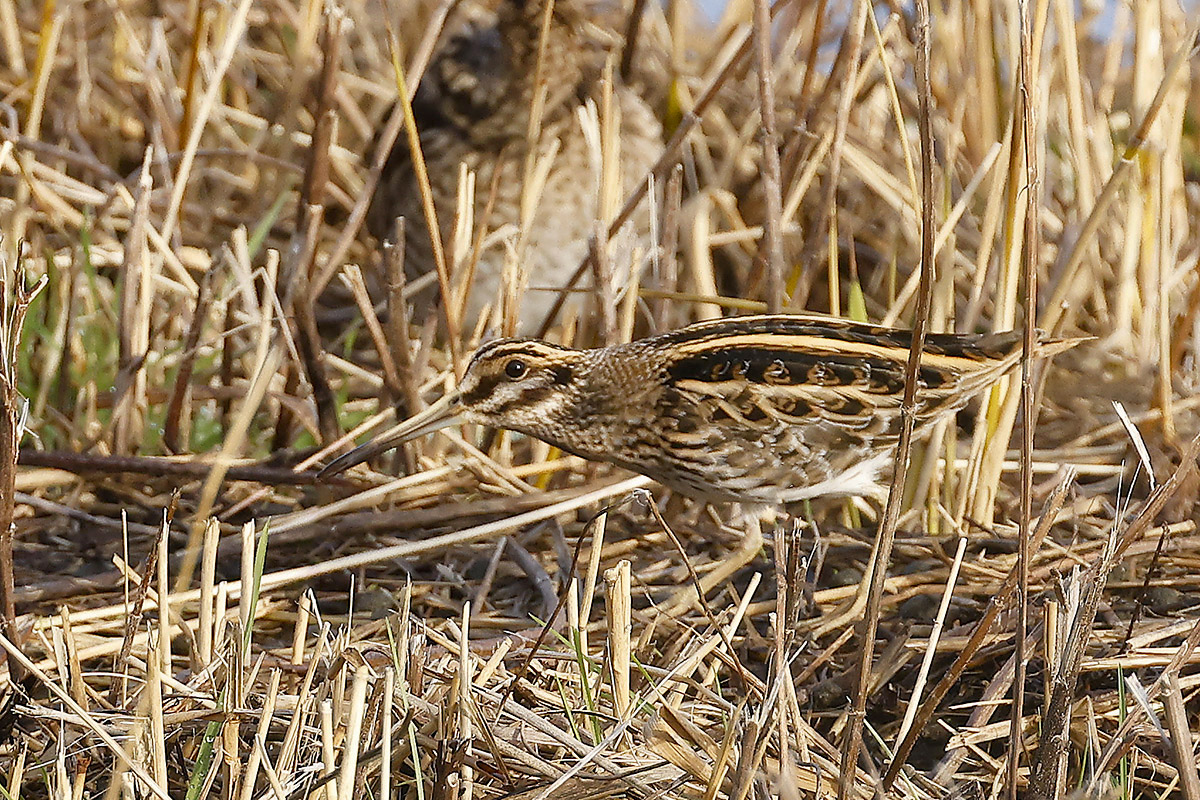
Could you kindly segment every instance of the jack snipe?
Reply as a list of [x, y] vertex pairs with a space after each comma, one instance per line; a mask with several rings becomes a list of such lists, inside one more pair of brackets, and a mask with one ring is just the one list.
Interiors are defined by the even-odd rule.
[[[528, 286], [557, 288], [565, 284], [585, 255], [599, 211], [600, 164], [596, 144], [581, 119], [592, 102], [600, 109], [601, 80], [616, 34], [595, 23], [584, 0], [501, 0], [493, 22], [479, 16], [449, 37], [427, 69], [414, 97], [413, 110], [429, 178], [442, 241], [448, 254], [454, 236], [460, 164], [475, 174], [473, 220], [490, 232], [519, 227], [526, 157], [530, 150], [540, 159], [557, 143], [535, 213], [531, 215], [522, 259]], [[390, 154], [368, 212], [367, 227], [377, 239], [391, 238], [395, 217], [407, 217], [406, 266], [411, 279], [434, 270], [434, 257], [408, 145], [403, 134]], [[619, 166], [618, 203], [646, 176], [663, 149], [661, 124], [640, 95], [614, 77], [611, 106], [615, 145], [606, 157]], [[471, 283], [465, 318], [469, 329], [486, 303], [498, 303], [509, 246], [494, 240], [482, 249]], [[536, 328], [555, 299], [553, 291], [521, 292], [521, 330]], [[535, 141], [529, 142], [529, 132], [540, 59], [546, 99]], [[650, 215], [644, 211], [630, 223], [633, 235], [648, 235]], [[543, 51], [539, 54], [540, 31], [547, 2], [553, 3]], [[490, 214], [485, 213], [493, 186], [496, 194]]]
[[[901, 423], [900, 409], [911, 332], [828, 318], [805, 316], [745, 316], [705, 322], [628, 344], [580, 351], [534, 340], [502, 339], [482, 345], [471, 358], [457, 392], [329, 464], [322, 474], [334, 474], [403, 442], [462, 420], [528, 434], [584, 458], [616, 464], [696, 499], [779, 506], [819, 496], [867, 495], [877, 493], [880, 473], [889, 466]], [[919, 432], [954, 411], [1018, 363], [1022, 347], [1019, 331], [982, 335], [932, 334], [927, 337], [919, 373], [916, 426]], [[1041, 341], [1039, 358], [1070, 348], [1075, 341]]]

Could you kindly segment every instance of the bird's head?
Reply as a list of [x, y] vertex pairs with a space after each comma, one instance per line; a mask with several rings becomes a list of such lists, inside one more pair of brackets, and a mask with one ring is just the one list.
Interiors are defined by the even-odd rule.
[[518, 339], [503, 339], [485, 344], [476, 351], [466, 369], [458, 391], [458, 403], [462, 417], [469, 421], [543, 437], [546, 427], [561, 424], [578, 405], [582, 352], [536, 340]]
[[483, 345], [472, 356], [457, 390], [450, 393], [426, 409], [333, 461], [321, 471], [322, 476], [335, 474], [405, 442], [458, 423], [469, 422], [520, 432], [571, 449], [574, 445], [568, 432], [576, 429], [587, 360], [586, 352], [528, 339], [501, 339]]

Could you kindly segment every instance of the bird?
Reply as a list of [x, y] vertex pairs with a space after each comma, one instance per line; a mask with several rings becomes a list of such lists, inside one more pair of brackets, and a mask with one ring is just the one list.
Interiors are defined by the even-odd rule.
[[[463, 421], [523, 433], [588, 460], [610, 463], [645, 476], [678, 493], [710, 503], [731, 502], [750, 507], [783, 507], [820, 497], [878, 496], [900, 434], [906, 369], [913, 332], [842, 319], [807, 315], [756, 315], [709, 320], [628, 343], [580, 350], [530, 338], [503, 338], [484, 343], [472, 354], [457, 388], [426, 409], [331, 462], [319, 474], [334, 475], [406, 441]], [[919, 436], [1019, 364], [1022, 352], [1021, 331], [981, 334], [931, 333], [925, 338], [917, 372], [914, 431]], [[1073, 346], [1079, 340], [1039, 338], [1034, 356], [1047, 357]]]
[[[520, 225], [526, 158], [531, 152], [540, 158], [554, 141], [558, 142], [535, 211], [531, 216], [520, 260], [528, 288], [559, 288], [567, 283], [587, 253], [602, 210], [599, 200], [601, 178], [595, 138], [583, 121], [604, 105], [602, 85], [615, 34], [599, 23], [585, 0], [501, 0], [493, 18], [479, 11], [447, 40], [425, 71], [414, 96], [412, 110], [431, 189], [440, 238], [449, 253], [455, 231], [461, 164], [475, 174], [473, 219], [491, 232], [516, 230]], [[402, 135], [389, 153], [367, 213], [367, 229], [379, 241], [392, 239], [396, 217], [406, 217], [405, 266], [410, 280], [435, 270], [433, 247], [407, 138]], [[609, 157], [619, 170], [619, 181], [613, 184], [625, 197], [645, 179], [663, 150], [663, 130], [658, 117], [636, 89], [614, 77], [611, 82], [611, 107], [617, 152], [609, 151]], [[494, 308], [502, 294], [503, 276], [515, 238], [488, 241], [479, 255], [464, 308], [469, 329], [489, 303]], [[557, 298], [552, 290], [521, 293], [518, 332], [530, 332], [538, 326]], [[636, 242], [650, 235], [649, 211], [645, 203], [626, 228]], [[545, 100], [533, 140], [529, 140], [535, 97], [539, 92], [539, 75], [545, 86]], [[539, 46], [547, 2], [551, 5], [544, 49]], [[472, 255], [459, 261], [465, 267]]]

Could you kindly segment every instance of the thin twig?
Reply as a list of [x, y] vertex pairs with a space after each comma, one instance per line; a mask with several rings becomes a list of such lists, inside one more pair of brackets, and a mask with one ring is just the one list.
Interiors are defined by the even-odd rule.
[[[137, 474], [155, 477], [202, 478], [213, 470], [213, 460], [190, 455], [185, 461], [182, 457], [140, 456], [110, 456], [97, 453], [80, 453], [65, 451], [41, 451], [26, 448], [21, 450], [18, 463], [23, 466], [58, 469], [82, 475], [95, 474]], [[310, 485], [316, 482], [316, 470], [295, 471], [286, 467], [272, 466], [269, 462], [229, 466], [226, 473], [229, 480], [253, 482], [272, 485]]]
[[919, 118], [922, 164], [922, 253], [920, 284], [905, 377], [905, 388], [901, 406], [901, 426], [887, 502], [874, 545], [874, 557], [870, 572], [870, 585], [864, 619], [861, 624], [861, 637], [853, 702], [843, 740], [841, 769], [838, 785], [838, 800], [847, 800], [854, 785], [871, 676], [875, 639], [882, 605], [883, 589], [899, 519], [915, 418], [919, 368], [924, 346], [932, 298], [935, 265], [933, 251], [935, 232], [934, 144], [932, 128], [932, 94], [930, 72], [930, 20], [927, 0], [917, 0], [917, 22], [915, 26], [917, 61], [916, 73], [920, 103]]

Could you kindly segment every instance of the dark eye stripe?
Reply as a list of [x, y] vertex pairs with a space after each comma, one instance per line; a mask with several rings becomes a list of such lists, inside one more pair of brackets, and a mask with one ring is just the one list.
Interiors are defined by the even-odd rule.
[[473, 389], [461, 395], [461, 402], [468, 407], [479, 403], [485, 399], [493, 393], [497, 385], [507, 378], [501, 375], [487, 375], [480, 378]]
[[526, 388], [494, 409], [490, 409], [491, 413], [500, 414], [515, 408], [528, 410], [557, 392], [552, 386], [534, 386]]

